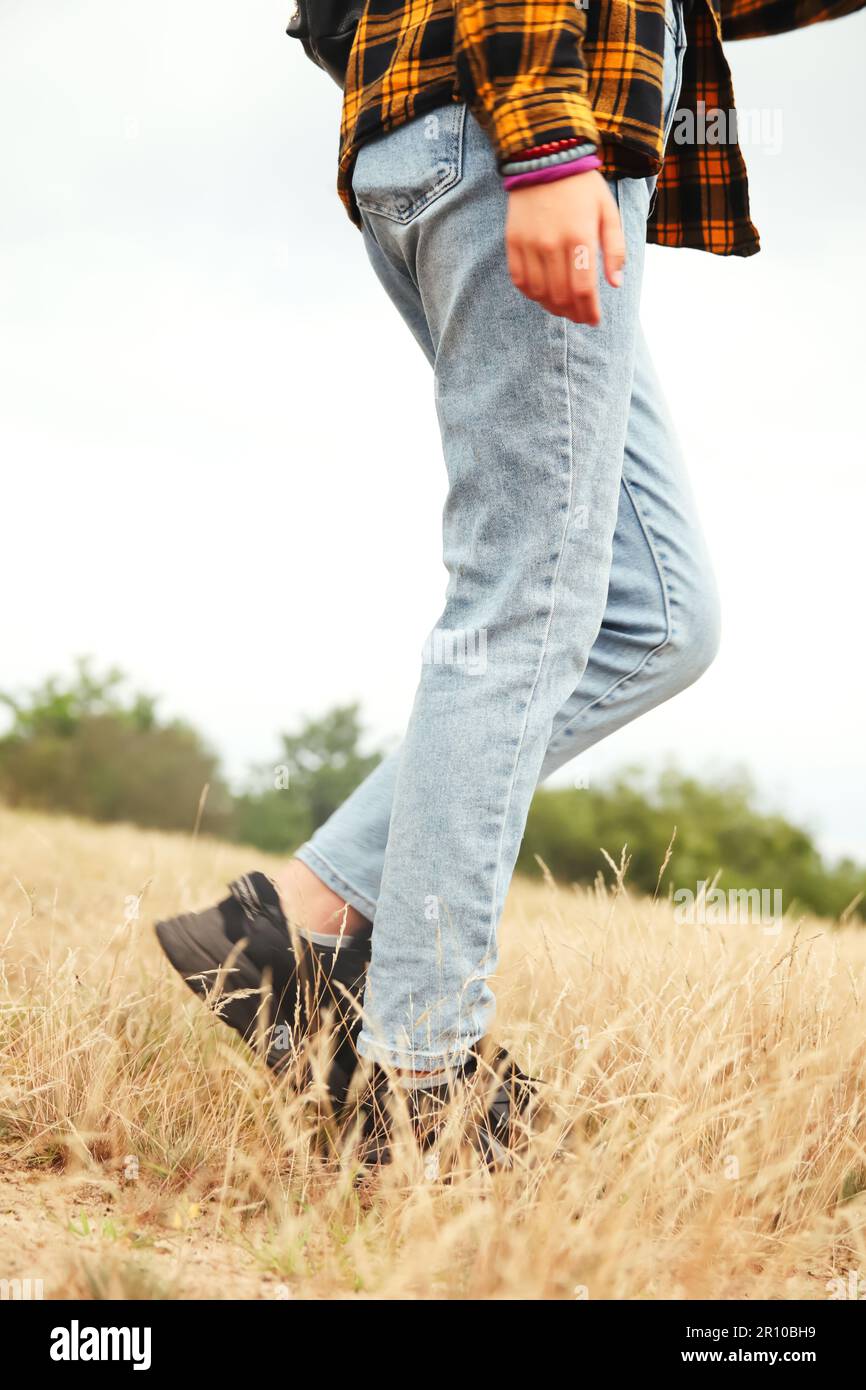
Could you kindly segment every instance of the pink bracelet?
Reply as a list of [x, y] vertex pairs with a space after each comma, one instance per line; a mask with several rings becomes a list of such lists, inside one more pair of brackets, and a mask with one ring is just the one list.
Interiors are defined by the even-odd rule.
[[503, 185], [506, 191], [531, 184], [542, 183], [557, 180], [563, 177], [601, 168], [603, 163], [597, 154], [585, 156], [579, 159], [535, 170], [525, 173], [507, 176], [503, 180]]

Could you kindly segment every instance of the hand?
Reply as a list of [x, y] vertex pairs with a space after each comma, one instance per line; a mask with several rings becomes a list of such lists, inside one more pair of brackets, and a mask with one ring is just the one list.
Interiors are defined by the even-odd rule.
[[553, 314], [593, 326], [601, 322], [597, 282], [597, 249], [601, 247], [607, 281], [618, 288], [625, 259], [625, 243], [617, 204], [602, 174], [596, 170], [510, 190], [505, 237], [509, 270], [515, 287]]

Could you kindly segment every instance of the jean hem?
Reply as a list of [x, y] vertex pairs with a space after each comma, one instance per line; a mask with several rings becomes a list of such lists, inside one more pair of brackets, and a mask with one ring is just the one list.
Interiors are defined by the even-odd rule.
[[408, 1050], [395, 1047], [371, 1037], [362, 1030], [357, 1041], [357, 1049], [363, 1057], [382, 1066], [415, 1071], [456, 1071], [465, 1063], [472, 1049], [480, 1039], [481, 1034], [465, 1039], [460, 1048], [452, 1051], [432, 1053], [419, 1050]]
[[351, 885], [313, 846], [311, 842], [307, 842], [296, 851], [294, 857], [303, 863], [323, 882], [351, 906], [372, 922], [375, 911], [375, 903], [369, 898]]

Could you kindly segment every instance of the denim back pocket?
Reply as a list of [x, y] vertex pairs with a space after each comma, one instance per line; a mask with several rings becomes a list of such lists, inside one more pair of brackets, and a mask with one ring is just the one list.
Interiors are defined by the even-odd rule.
[[458, 183], [462, 175], [463, 137], [466, 109], [464, 103], [449, 103], [416, 117], [410, 122], [363, 145], [358, 153], [352, 177], [352, 188], [359, 207], [366, 212], [380, 215], [402, 224], [409, 223], [439, 197]]

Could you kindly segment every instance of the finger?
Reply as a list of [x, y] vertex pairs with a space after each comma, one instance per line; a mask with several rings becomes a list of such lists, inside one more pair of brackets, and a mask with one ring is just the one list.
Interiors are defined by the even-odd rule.
[[600, 308], [597, 281], [597, 259], [596, 250], [590, 239], [579, 241], [572, 249], [571, 288], [575, 321], [595, 326], [600, 322]]
[[553, 315], [571, 317], [573, 306], [569, 268], [568, 245], [558, 242], [544, 249], [543, 255], [546, 283], [546, 296], [544, 305]]
[[611, 286], [618, 288], [622, 282], [622, 271], [625, 264], [626, 254], [625, 242], [619, 210], [612, 196], [603, 202], [600, 225], [600, 239], [604, 262], [605, 276]]
[[547, 285], [544, 258], [534, 246], [524, 246], [523, 252], [526, 280], [524, 292], [528, 297], [542, 303], [547, 297]]
[[506, 251], [508, 268], [512, 281], [516, 288], [522, 292], [526, 292], [527, 278], [524, 254], [520, 243], [516, 242], [506, 241]]

